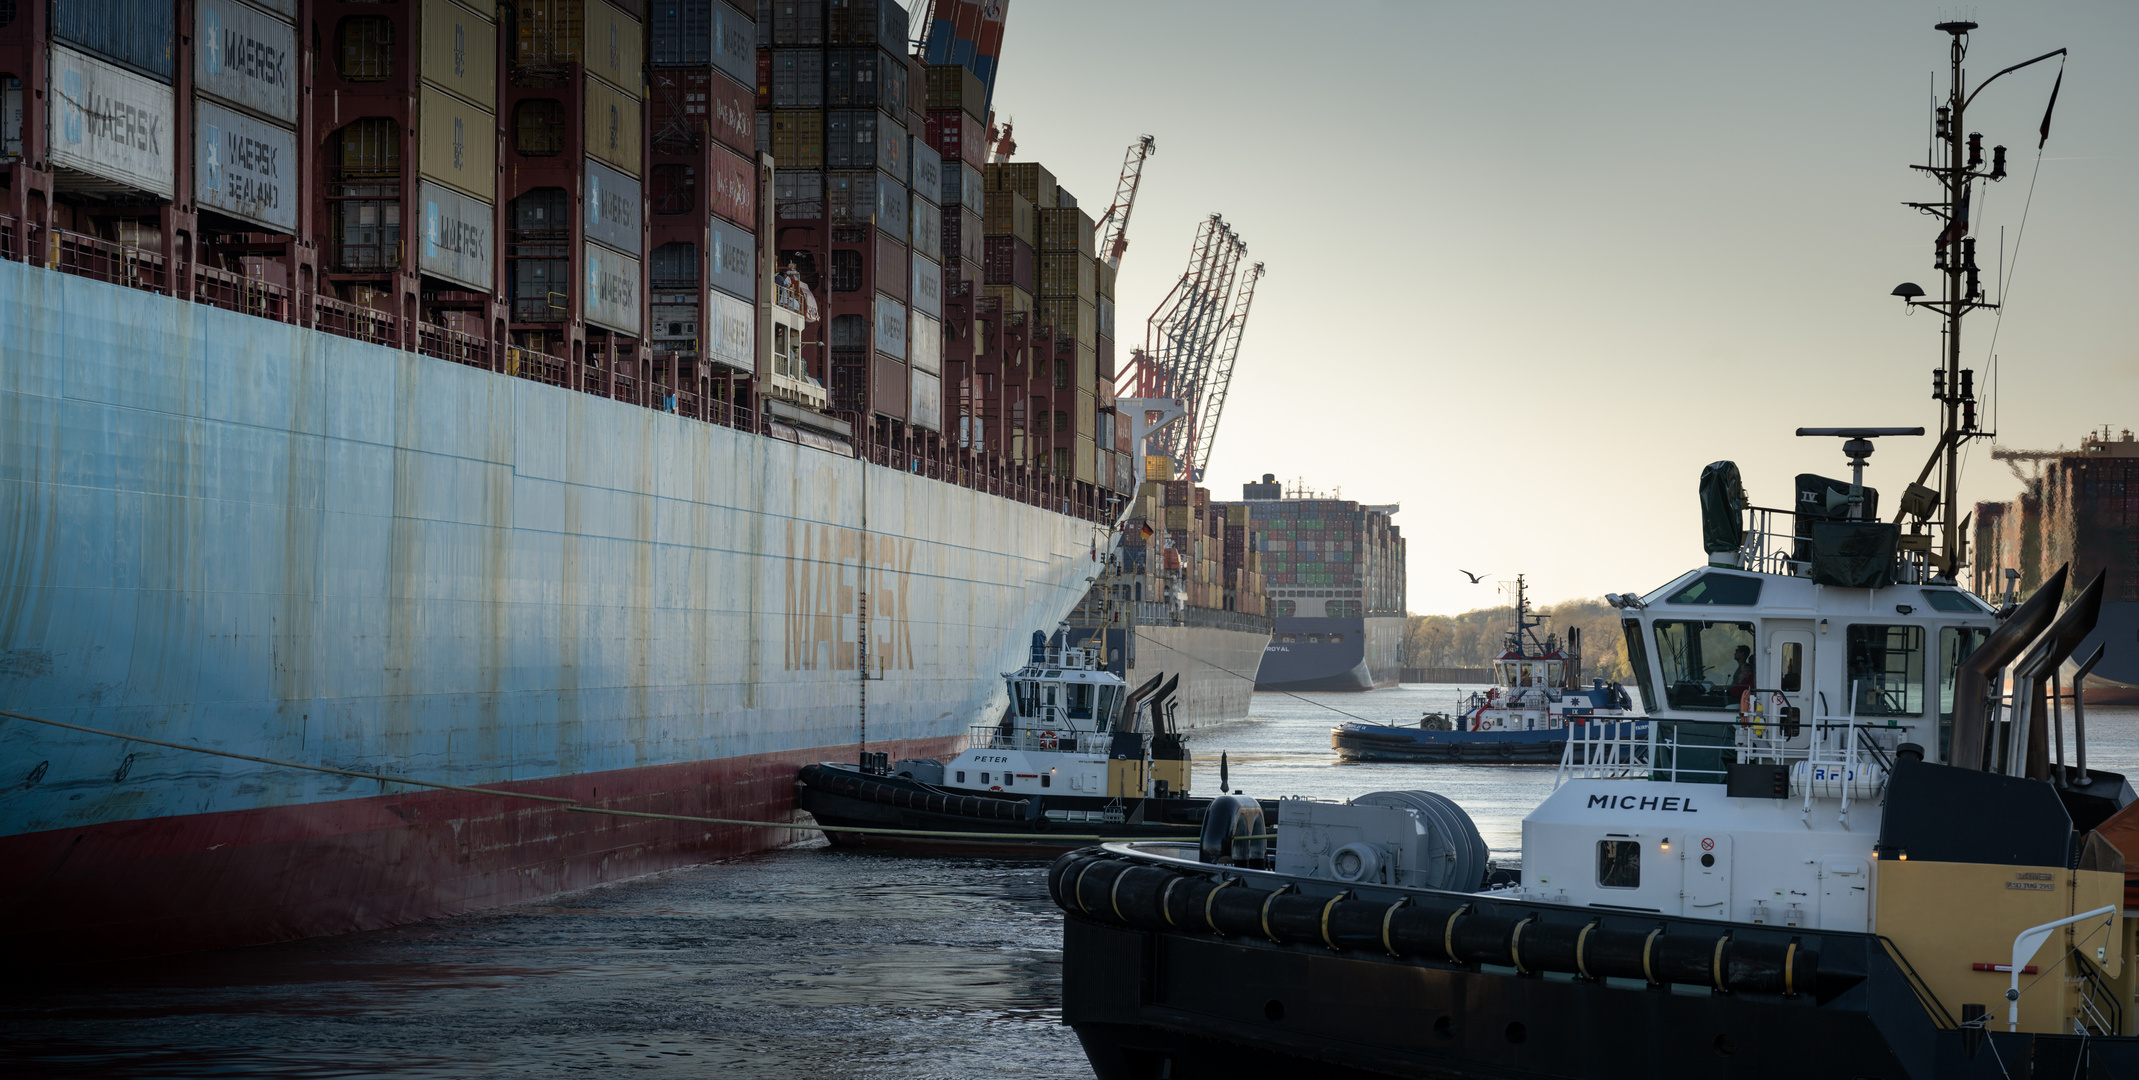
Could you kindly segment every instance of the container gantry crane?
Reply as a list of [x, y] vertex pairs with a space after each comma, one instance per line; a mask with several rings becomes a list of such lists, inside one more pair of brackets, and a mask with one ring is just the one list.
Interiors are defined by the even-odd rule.
[[1140, 184], [1141, 173], [1145, 162], [1155, 151], [1155, 139], [1146, 133], [1129, 146], [1117, 185], [1117, 192], [1113, 202], [1100, 218], [1097, 228], [1100, 239], [1098, 250], [1111, 269], [1118, 270], [1127, 245], [1126, 230]]
[[[1216, 384], [1220, 368], [1229, 381], [1232, 361], [1219, 364], [1233, 319], [1234, 290], [1246, 245], [1220, 215], [1212, 214], [1199, 228], [1188, 268], [1147, 323], [1147, 346], [1134, 354], [1131, 367], [1135, 398], [1174, 398], [1186, 405], [1188, 422], [1170, 426], [1153, 436], [1144, 452], [1168, 455], [1180, 464], [1184, 478], [1199, 480], [1208, 455], [1205, 446], [1216, 434], [1215, 420], [1204, 422], [1213, 405], [1222, 406], [1225, 388]], [[1244, 327], [1246, 311], [1240, 310], [1237, 321]]]
[[1196, 420], [1198, 425], [1190, 458], [1192, 477], [1201, 481], [1213, 446], [1257, 284], [1265, 271], [1265, 264], [1257, 261], [1249, 270], [1239, 288], [1232, 312], [1223, 327], [1202, 401], [1198, 403]]

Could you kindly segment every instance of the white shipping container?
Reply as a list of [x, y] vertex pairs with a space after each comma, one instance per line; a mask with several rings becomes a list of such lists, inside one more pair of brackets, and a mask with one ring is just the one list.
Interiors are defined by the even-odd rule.
[[608, 328], [634, 334], [639, 331], [640, 309], [641, 269], [637, 259], [590, 243], [583, 248], [585, 292], [583, 306], [586, 320]]
[[910, 365], [916, 373], [927, 372], [940, 376], [942, 368], [942, 336], [941, 323], [938, 319], [916, 313], [910, 316], [911, 343], [910, 348], [911, 356]]
[[942, 239], [942, 221], [941, 212], [936, 204], [926, 198], [916, 189], [911, 197], [909, 240], [912, 250], [917, 254], [939, 259]]
[[171, 87], [54, 44], [51, 49], [49, 108], [50, 153], [52, 162], [167, 198], [174, 196], [175, 174], [173, 147], [174, 93]]
[[874, 300], [874, 346], [877, 352], [896, 359], [904, 360], [907, 356], [907, 310], [905, 305], [879, 292]]
[[638, 180], [587, 157], [584, 161], [585, 189], [585, 236], [634, 256], [642, 254], [642, 208], [641, 187]]
[[430, 180], [419, 180], [418, 197], [422, 212], [423, 236], [418, 251], [418, 268], [424, 273], [489, 292], [494, 283], [495, 220], [492, 205]]
[[925, 135], [910, 135], [910, 166], [912, 177], [910, 185], [916, 195], [925, 197], [933, 203], [941, 193], [943, 184], [942, 171], [944, 163], [942, 157], [926, 142]]
[[938, 375], [916, 369], [911, 372], [908, 422], [911, 426], [940, 432], [942, 428], [943, 403], [942, 399], [941, 380]]
[[756, 312], [754, 304], [717, 291], [709, 291], [707, 316], [705, 323], [708, 358], [747, 373], [754, 373], [756, 366], [755, 334]]
[[293, 132], [206, 101], [196, 101], [194, 198], [197, 204], [288, 233], [296, 228], [300, 192], [297, 183], [296, 139]]
[[[941, 320], [942, 315], [942, 273], [940, 264], [916, 251], [911, 259], [909, 302], [914, 313]], [[919, 340], [917, 331], [915, 340], [917, 349]], [[920, 362], [917, 352], [916, 363]]]
[[196, 37], [199, 53], [194, 79], [197, 90], [294, 125], [298, 109], [298, 80], [295, 30], [289, 23], [265, 14], [238, 0], [198, 0]]
[[757, 295], [756, 240], [754, 233], [714, 217], [708, 221], [708, 283], [716, 290], [721, 290], [748, 301], [754, 301]]

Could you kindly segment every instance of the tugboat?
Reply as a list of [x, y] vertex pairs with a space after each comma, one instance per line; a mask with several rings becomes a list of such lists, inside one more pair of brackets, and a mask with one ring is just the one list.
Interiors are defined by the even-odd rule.
[[[1948, 266], [1942, 436], [1922, 477], [1944, 466], [1944, 492], [1909, 483], [1890, 522], [1862, 478], [1877, 438], [1922, 434], [1922, 428], [1799, 429], [1799, 435], [1843, 437], [1850, 481], [1800, 476], [1792, 511], [1752, 507], [1730, 462], [1709, 465], [1700, 485], [1706, 563], [1647, 593], [1612, 596], [1650, 716], [1640, 735], [1570, 737], [1552, 794], [1524, 820], [1521, 879], [1495, 889], [1453, 856], [1462, 827], [1388, 805], [1285, 802], [1274, 854], [1249, 807], [1213, 807], [1198, 843], [1112, 843], [1063, 856], [1049, 869], [1050, 894], [1064, 910], [1063, 1009], [1102, 1080], [1163, 1077], [1877, 1077], [1885, 1079], [2138, 1077], [2139, 902], [2139, 800], [2124, 777], [2086, 765], [2084, 723], [2067, 730], [2052, 682], [2097, 621], [2105, 584], [2099, 575], [2068, 599], [2063, 569], [2021, 603], [1993, 605], [1961, 586], [1956, 455], [1975, 430], [1958, 361], [1959, 315], [1977, 303], [1963, 252]], [[1963, 157], [1961, 61], [1973, 22], [1950, 22], [1955, 91], [1939, 115], [1950, 215], [1972, 181], [1998, 175]], [[1737, 686], [1740, 647], [1755, 663], [1753, 686]]]
[[844, 846], [938, 852], [1054, 854], [1086, 845], [1095, 834], [1118, 838], [1194, 836], [1211, 799], [1190, 797], [1192, 756], [1172, 720], [1178, 679], [1155, 675], [1132, 692], [1121, 677], [1107, 670], [1097, 637], [1070, 646], [1063, 631], [1051, 639], [1036, 630], [1027, 665], [1005, 676], [1011, 705], [999, 721], [970, 728], [967, 747], [947, 763], [925, 758], [888, 762], [883, 754], [864, 754], [860, 763], [826, 762], [802, 767], [797, 778], [797, 804], [824, 825], [890, 830], [885, 832], [827, 831], [831, 842]]
[[1416, 727], [1352, 722], [1331, 729], [1331, 745], [1343, 762], [1457, 762], [1475, 764], [1554, 763], [1560, 760], [1569, 734], [1568, 726], [1619, 722], [1616, 738], [1627, 739], [1639, 733], [1632, 701], [1623, 687], [1598, 680], [1582, 687], [1580, 630], [1572, 627], [1564, 640], [1550, 632], [1541, 639], [1535, 631], [1545, 623], [1528, 609], [1525, 578], [1519, 574], [1515, 582], [1515, 621], [1493, 666], [1496, 684], [1484, 692], [1471, 692], [1451, 714], [1429, 712]]

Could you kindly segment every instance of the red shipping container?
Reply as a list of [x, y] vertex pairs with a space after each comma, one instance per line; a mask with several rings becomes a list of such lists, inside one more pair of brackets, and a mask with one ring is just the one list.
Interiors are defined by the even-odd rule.
[[1036, 261], [1033, 249], [1023, 241], [1013, 237], [985, 237], [983, 244], [983, 283], [990, 285], [1012, 285], [1029, 293], [1035, 291]]
[[751, 161], [717, 145], [711, 149], [710, 205], [714, 213], [727, 220], [751, 230], [756, 228], [756, 205], [757, 183], [756, 170]]
[[749, 157], [755, 157], [757, 136], [751, 90], [709, 69], [653, 68], [652, 137], [658, 146], [666, 133], [678, 128], [704, 135]]
[[756, 70], [757, 85], [755, 89], [756, 101], [756, 108], [760, 110], [769, 110], [772, 106], [772, 84], [773, 80], [772, 51], [768, 48], [758, 48]]
[[985, 165], [985, 136], [981, 124], [961, 110], [932, 110], [928, 115], [926, 141], [943, 156], [960, 158], [978, 170]]

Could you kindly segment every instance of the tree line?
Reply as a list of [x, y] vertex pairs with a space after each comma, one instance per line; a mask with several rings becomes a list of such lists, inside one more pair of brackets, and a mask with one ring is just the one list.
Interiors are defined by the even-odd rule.
[[[1505, 648], [1506, 635], [1515, 622], [1512, 604], [1453, 615], [1409, 615], [1401, 648], [1402, 664], [1407, 667], [1484, 667]], [[1539, 635], [1556, 634], [1564, 641], [1569, 627], [1581, 630], [1584, 678], [1624, 681], [1631, 678], [1618, 612], [1598, 598], [1564, 602], [1536, 611], [1546, 624], [1533, 631]]]

